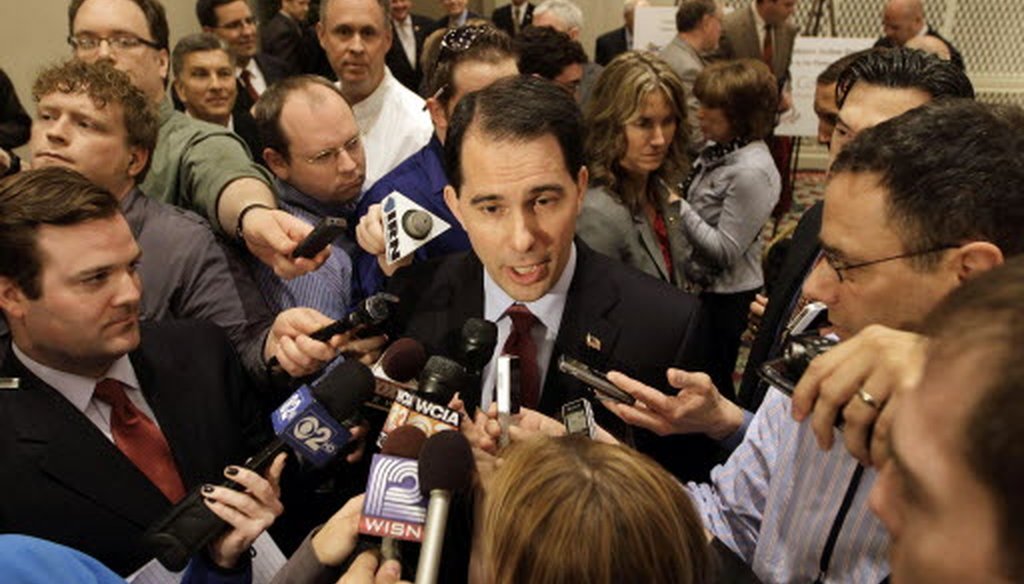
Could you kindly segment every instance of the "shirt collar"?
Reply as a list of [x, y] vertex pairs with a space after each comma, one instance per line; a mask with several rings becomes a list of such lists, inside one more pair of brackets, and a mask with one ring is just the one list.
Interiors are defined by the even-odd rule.
[[[523, 303], [538, 320], [550, 331], [558, 331], [577, 263], [577, 253], [575, 243], [571, 247], [569, 258], [562, 273], [551, 289], [543, 296], [535, 301]], [[512, 298], [495, 282], [484, 267], [484, 319], [494, 322], [498, 322], [509, 307], [517, 302]]]
[[[384, 74], [381, 81], [371, 94], [361, 101], [351, 106], [359, 128], [365, 133], [363, 129], [371, 126], [370, 121], [374, 119], [383, 107], [391, 83], [392, 77], [389, 69], [386, 65], [384, 68]], [[342, 87], [342, 83], [339, 79], [337, 86], [340, 90]]]
[[757, 4], [757, 0], [753, 0], [755, 1], [751, 5], [751, 10], [754, 17], [757, 30], [760, 31], [759, 34], [763, 34], [767, 23], [763, 19], [759, 13], [756, 6]]
[[279, 178], [275, 178], [274, 183], [280, 199], [286, 204], [300, 208], [318, 217], [332, 216], [337, 217], [346, 216], [354, 210], [357, 197], [350, 203], [326, 203], [318, 200], [300, 191], [289, 183]]
[[40, 363], [29, 357], [17, 347], [17, 343], [12, 343], [12, 349], [14, 353], [24, 366], [41, 380], [57, 391], [83, 413], [92, 399], [97, 382], [102, 379], [111, 378], [132, 389], [139, 389], [138, 379], [127, 354], [123, 355], [115, 361], [104, 375], [97, 379], [82, 376], [61, 371]]

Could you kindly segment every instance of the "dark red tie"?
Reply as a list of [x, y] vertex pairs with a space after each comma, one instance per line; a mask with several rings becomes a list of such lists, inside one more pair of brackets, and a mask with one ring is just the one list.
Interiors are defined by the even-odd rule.
[[773, 44], [772, 25], [765, 25], [765, 34], [763, 46], [763, 59], [770, 69], [773, 67], [773, 54], [774, 56]]
[[520, 363], [520, 386], [522, 405], [532, 409], [536, 409], [540, 396], [540, 385], [536, 343], [531, 334], [532, 327], [538, 323], [538, 319], [532, 314], [526, 306], [519, 304], [514, 304], [504, 313], [511, 318], [512, 324], [511, 331], [504, 345], [502, 353], [517, 356]]
[[246, 69], [241, 72], [241, 78], [243, 86], [246, 90], [253, 104], [258, 100], [260, 96], [252, 83], [252, 72]]
[[172, 456], [170, 448], [164, 436], [156, 424], [129, 400], [120, 381], [108, 378], [98, 382], [93, 396], [111, 406], [111, 431], [116, 445], [164, 494], [173, 504], [184, 498], [186, 492]]

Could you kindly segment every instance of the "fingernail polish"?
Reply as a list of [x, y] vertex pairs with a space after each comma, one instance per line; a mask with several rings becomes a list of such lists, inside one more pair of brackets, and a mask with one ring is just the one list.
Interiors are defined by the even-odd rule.
[[236, 467], [234, 466], [230, 466], [226, 468], [225, 473], [228, 476], [234, 476], [238, 474], [240, 470]]
[[213, 493], [214, 489], [215, 488], [211, 485], [207, 484], [202, 487], [202, 492], [208, 494]]

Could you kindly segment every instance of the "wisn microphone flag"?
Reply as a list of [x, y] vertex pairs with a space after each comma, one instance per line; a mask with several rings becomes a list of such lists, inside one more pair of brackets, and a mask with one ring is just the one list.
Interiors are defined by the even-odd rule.
[[298, 390], [275, 411], [271, 417], [274, 432], [298, 454], [317, 467], [321, 467], [331, 461], [338, 449], [345, 445], [351, 437], [351, 433], [331, 416], [323, 405], [314, 398], [308, 386], [303, 386]]
[[364, 534], [418, 542], [422, 541], [424, 524], [426, 519], [427, 502], [420, 491], [418, 473], [418, 464], [416, 460], [375, 453], [372, 460], [359, 529]]

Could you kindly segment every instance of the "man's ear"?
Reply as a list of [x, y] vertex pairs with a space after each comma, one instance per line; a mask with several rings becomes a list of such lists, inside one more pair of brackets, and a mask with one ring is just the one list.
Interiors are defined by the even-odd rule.
[[444, 199], [449, 209], [453, 214], [465, 230], [465, 223], [462, 216], [457, 193], [451, 185], [446, 185], [444, 189]]
[[582, 211], [584, 198], [588, 188], [589, 176], [589, 172], [586, 166], [581, 166], [576, 179], [576, 185], [579, 191], [578, 198], [578, 208], [577, 215]]
[[9, 278], [0, 276], [0, 310], [10, 319], [18, 319], [23, 318], [26, 312], [26, 307], [28, 302], [28, 298], [17, 284]]
[[431, 97], [426, 100], [426, 105], [437, 135], [443, 144], [445, 142], [448, 126], [448, 118], [443, 104], [435, 97]]
[[150, 153], [147, 149], [138, 146], [130, 147], [130, 160], [127, 172], [133, 178], [137, 177], [143, 170], [146, 166], [149, 159]]
[[158, 53], [158, 66], [162, 80], [166, 83], [169, 78], [169, 67], [170, 59], [168, 49], [160, 49]]
[[289, 177], [288, 165], [283, 156], [274, 149], [268, 147], [263, 149], [263, 157], [269, 168], [277, 177], [287, 181]]
[[1002, 264], [1005, 259], [1001, 249], [993, 243], [985, 241], [974, 241], [959, 247], [956, 261], [957, 277], [962, 282], [988, 271]]

